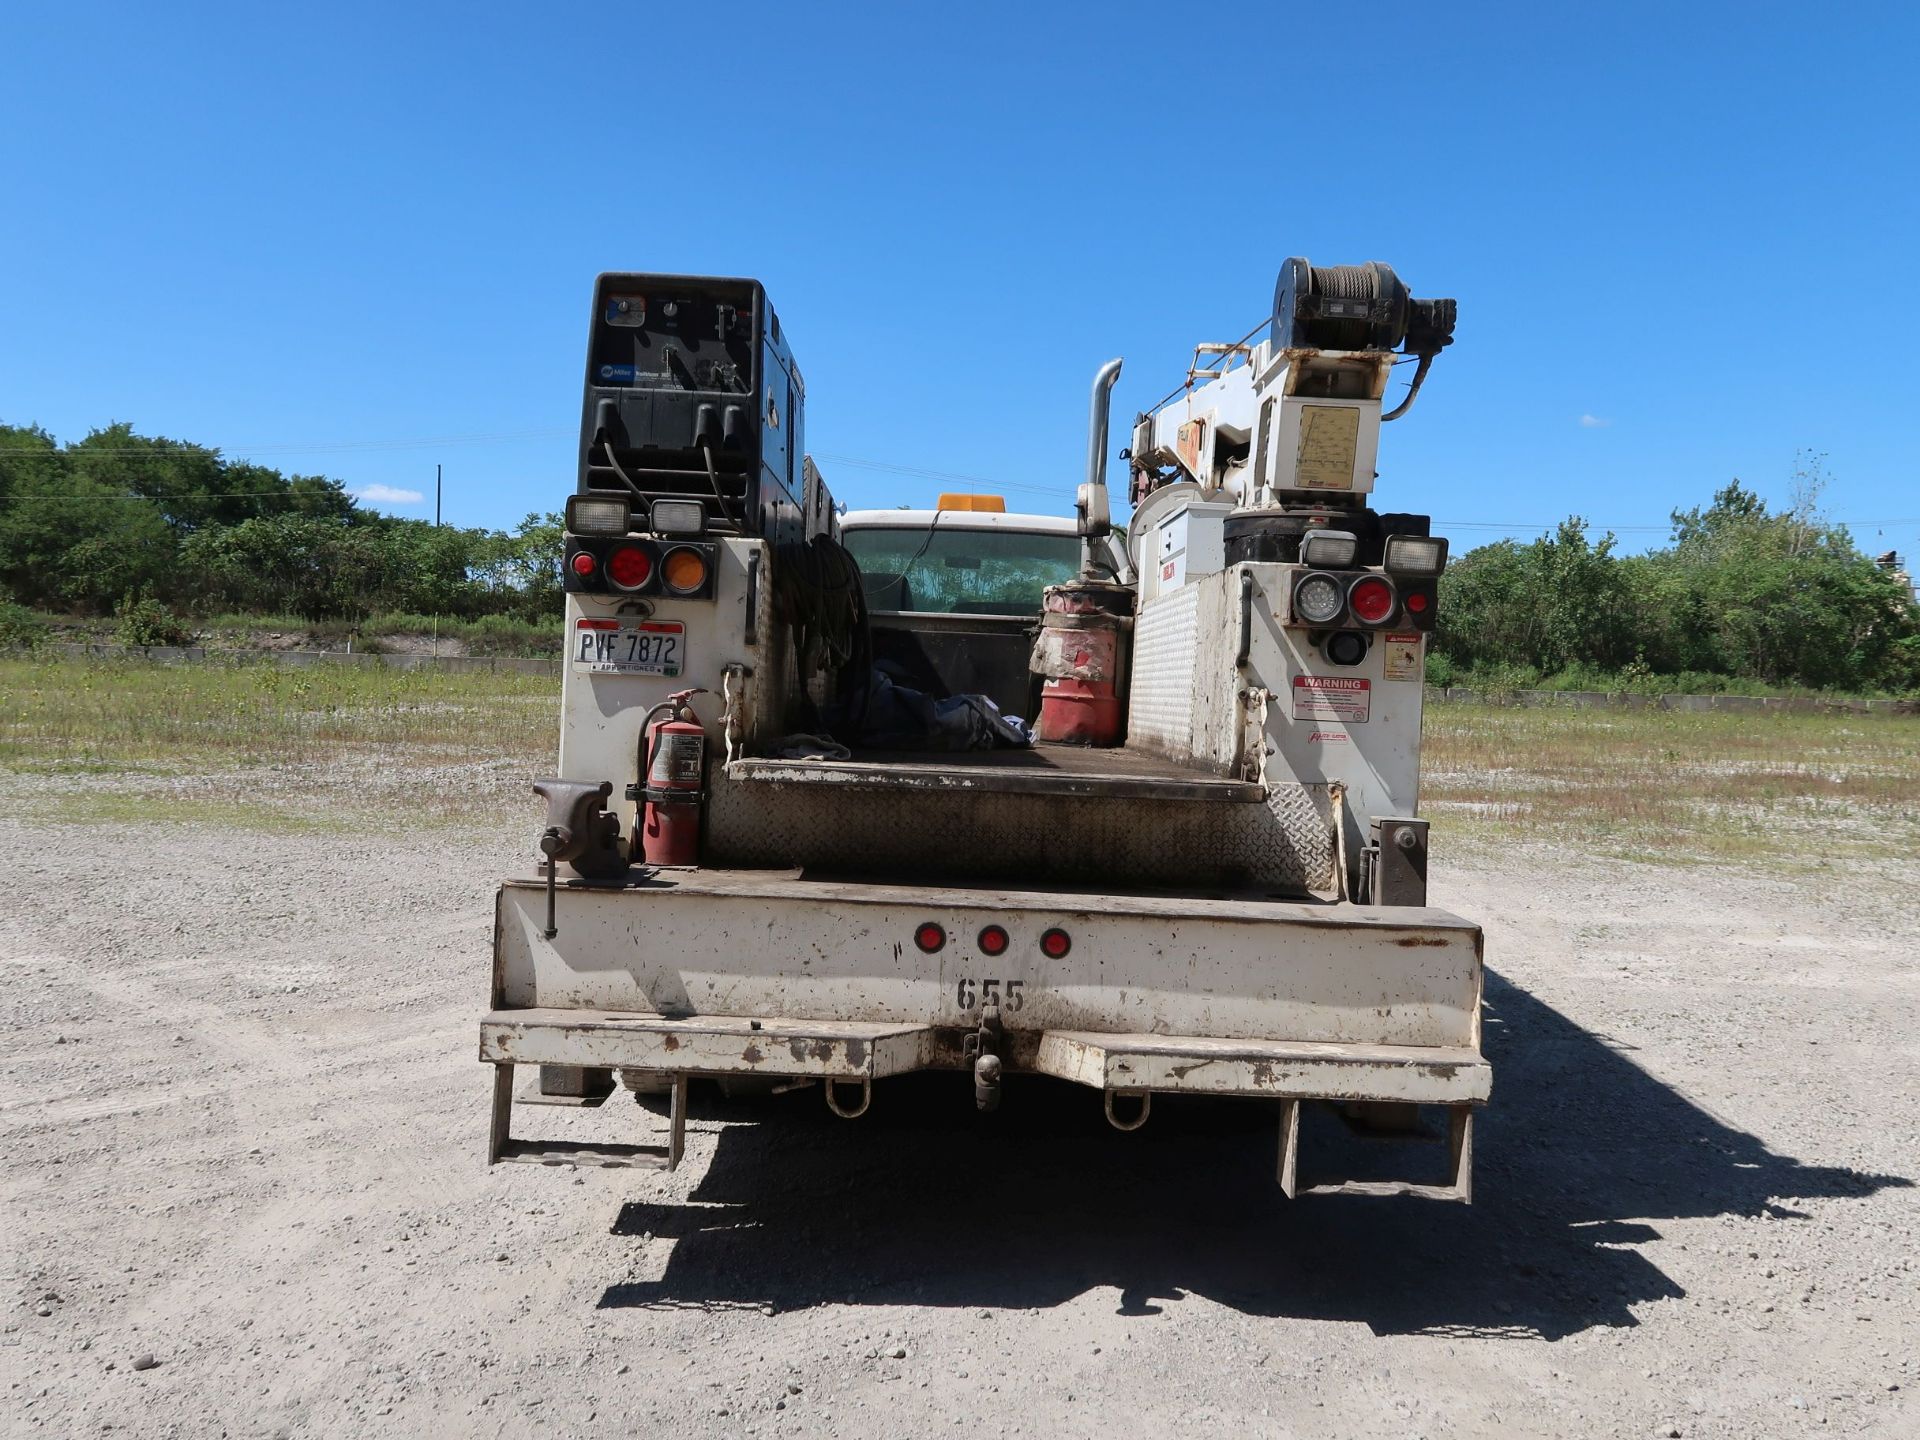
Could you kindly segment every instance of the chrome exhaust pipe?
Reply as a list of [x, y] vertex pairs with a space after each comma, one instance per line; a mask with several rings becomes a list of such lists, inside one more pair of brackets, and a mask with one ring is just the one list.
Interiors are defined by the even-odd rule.
[[1081, 577], [1091, 579], [1101, 570], [1111, 572], [1111, 565], [1100, 562], [1099, 548], [1111, 531], [1111, 515], [1106, 480], [1107, 458], [1110, 424], [1110, 395], [1122, 369], [1123, 359], [1115, 358], [1100, 368], [1094, 380], [1091, 393], [1089, 428], [1089, 446], [1085, 481], [1078, 488], [1076, 506], [1082, 546]]
[[1121, 373], [1124, 359], [1116, 358], [1104, 364], [1096, 374], [1091, 391], [1089, 448], [1086, 475], [1086, 485], [1104, 490], [1106, 484], [1107, 452], [1110, 424], [1110, 394]]

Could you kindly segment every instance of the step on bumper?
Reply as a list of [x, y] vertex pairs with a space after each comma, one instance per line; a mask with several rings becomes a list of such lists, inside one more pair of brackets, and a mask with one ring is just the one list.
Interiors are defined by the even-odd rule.
[[[830, 1108], [851, 1118], [865, 1112], [873, 1081], [932, 1067], [952, 1050], [951, 1038], [935, 1027], [896, 1023], [733, 1017], [682, 1018], [569, 1009], [517, 1009], [492, 1012], [481, 1023], [479, 1059], [497, 1067], [489, 1160], [673, 1169], [684, 1151], [685, 1085], [689, 1076], [756, 1076], [823, 1083]], [[1110, 1121], [1127, 1130], [1143, 1123], [1155, 1094], [1199, 1094], [1273, 1099], [1281, 1102], [1279, 1180], [1286, 1194], [1408, 1194], [1468, 1200], [1473, 1109], [1490, 1097], [1491, 1067], [1472, 1047], [1415, 1047], [1048, 1030], [1022, 1069], [1102, 1090]], [[1306, 1099], [1354, 1105], [1442, 1106], [1449, 1112], [1450, 1181], [1439, 1186], [1394, 1182], [1349, 1182], [1300, 1188], [1297, 1178], [1299, 1106]], [[522, 1140], [510, 1135], [513, 1070], [522, 1064], [600, 1071], [635, 1070], [671, 1076], [669, 1134], [665, 1147]], [[1134, 1106], [1131, 1122], [1115, 1114], [1115, 1097]], [[844, 1098], [847, 1085], [860, 1086], [856, 1104]]]

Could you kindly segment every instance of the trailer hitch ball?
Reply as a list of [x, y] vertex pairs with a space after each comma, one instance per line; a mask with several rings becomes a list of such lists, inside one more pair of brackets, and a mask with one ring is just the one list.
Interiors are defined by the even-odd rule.
[[1003, 1065], [1000, 1057], [991, 1053], [984, 1053], [977, 1058], [974, 1065], [974, 1077], [977, 1109], [987, 1113], [996, 1109], [1001, 1101]]

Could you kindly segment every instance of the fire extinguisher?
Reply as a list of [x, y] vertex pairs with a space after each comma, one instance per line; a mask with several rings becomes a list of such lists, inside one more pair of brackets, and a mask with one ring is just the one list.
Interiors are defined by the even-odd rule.
[[643, 857], [647, 864], [689, 866], [698, 864], [704, 768], [705, 732], [688, 704], [692, 696], [708, 692], [703, 687], [676, 692], [649, 713], [644, 730], [644, 804], [640, 826]]

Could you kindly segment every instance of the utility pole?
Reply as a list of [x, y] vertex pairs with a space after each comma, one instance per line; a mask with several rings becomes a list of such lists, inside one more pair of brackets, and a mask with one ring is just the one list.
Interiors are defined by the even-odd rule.
[[435, 524], [437, 528], [441, 525], [442, 473], [442, 466], [436, 463], [436, 501]]

